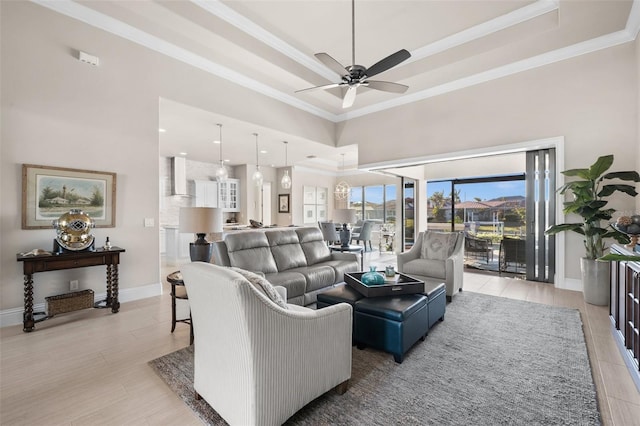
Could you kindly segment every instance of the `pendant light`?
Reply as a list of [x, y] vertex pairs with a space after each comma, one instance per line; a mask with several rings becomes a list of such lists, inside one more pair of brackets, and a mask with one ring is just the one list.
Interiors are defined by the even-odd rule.
[[258, 139], [258, 133], [253, 133], [256, 139], [256, 171], [253, 173], [252, 178], [253, 181], [256, 186], [262, 186], [264, 177], [260, 170], [259, 160]]
[[[281, 181], [281, 185], [283, 189], [290, 189], [292, 185], [292, 180], [290, 176], [289, 177], [289, 173], [288, 169], [285, 169], [283, 177], [282, 177]], [[286, 141], [282, 141], [285, 145], [285, 168], [288, 166], [288, 142]]]
[[[334, 193], [335, 194], [335, 198], [339, 200], [343, 200], [348, 199], [350, 192], [350, 188], [349, 184], [344, 181], [339, 181], [336, 185]], [[342, 170], [344, 171], [345, 167], [344, 158], [345, 153], [342, 154]]]
[[216, 124], [219, 128], [219, 142], [220, 146], [219, 150], [220, 156], [220, 164], [215, 174], [216, 180], [219, 182], [225, 182], [228, 178], [228, 171], [224, 164], [222, 153], [222, 124]]

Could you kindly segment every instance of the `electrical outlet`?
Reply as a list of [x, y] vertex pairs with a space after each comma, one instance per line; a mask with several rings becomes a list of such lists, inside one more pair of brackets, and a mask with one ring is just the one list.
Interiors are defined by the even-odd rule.
[[79, 281], [77, 280], [71, 280], [70, 283], [70, 291], [78, 290], [79, 288]]

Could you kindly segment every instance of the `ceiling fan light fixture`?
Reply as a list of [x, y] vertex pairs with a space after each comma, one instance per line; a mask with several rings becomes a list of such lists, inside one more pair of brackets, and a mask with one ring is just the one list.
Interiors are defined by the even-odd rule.
[[224, 163], [222, 152], [222, 124], [216, 124], [219, 128], [219, 150], [220, 156], [219, 165], [215, 173], [215, 177], [217, 182], [225, 182], [228, 178], [228, 171]]
[[[290, 189], [292, 185], [292, 180], [290, 176], [289, 175], [289, 171], [285, 170], [283, 176], [281, 180], [281, 187], [284, 189]], [[282, 141], [285, 145], [285, 167], [288, 167], [288, 142], [286, 141]]]
[[346, 109], [352, 107], [355, 100], [357, 87], [362, 85], [371, 89], [394, 93], [405, 93], [409, 86], [392, 82], [369, 80], [369, 78], [386, 71], [392, 68], [411, 57], [411, 55], [406, 49], [402, 49], [386, 57], [367, 68], [361, 65], [355, 64], [355, 0], [352, 0], [352, 65], [345, 67], [332, 57], [326, 53], [316, 53], [314, 56], [321, 62], [331, 70], [340, 76], [341, 80], [337, 83], [333, 83], [297, 90], [296, 93], [321, 89], [328, 89], [339, 87], [347, 90], [344, 91], [342, 107]]

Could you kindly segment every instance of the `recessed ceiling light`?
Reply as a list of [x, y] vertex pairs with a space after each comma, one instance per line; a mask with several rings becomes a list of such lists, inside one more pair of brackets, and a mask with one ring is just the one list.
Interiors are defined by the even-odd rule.
[[179, 155], [183, 156], [187, 156], [187, 153], [185, 152], [180, 152]]
[[165, 133], [166, 131], [165, 129], [161, 128], [160, 128], [157, 130], [161, 133]]
[[307, 156], [306, 157], [306, 158], [311, 159], [317, 158], [316, 157], [316, 155], [309, 155]]
[[224, 162], [230, 162], [230, 160], [229, 159], [225, 159]]
[[265, 154], [269, 151], [265, 150], [261, 150], [260, 152], [261, 154]]
[[220, 141], [218, 140], [214, 140], [213, 143], [216, 144], [220, 144]]

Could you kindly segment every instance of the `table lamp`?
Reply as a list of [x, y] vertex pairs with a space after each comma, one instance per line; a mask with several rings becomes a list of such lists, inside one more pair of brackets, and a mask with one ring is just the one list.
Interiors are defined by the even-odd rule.
[[190, 257], [193, 262], [198, 261], [209, 262], [213, 254], [213, 244], [207, 241], [205, 237], [207, 233], [221, 233], [223, 229], [222, 209], [218, 208], [202, 207], [181, 207], [179, 215], [179, 231], [182, 233], [195, 233], [197, 237], [196, 241], [190, 243]]
[[340, 231], [340, 239], [342, 247], [348, 247], [350, 243], [351, 239], [351, 232], [348, 228], [348, 224], [356, 222], [356, 209], [334, 209], [333, 220], [338, 223], [343, 223], [343, 227]]

